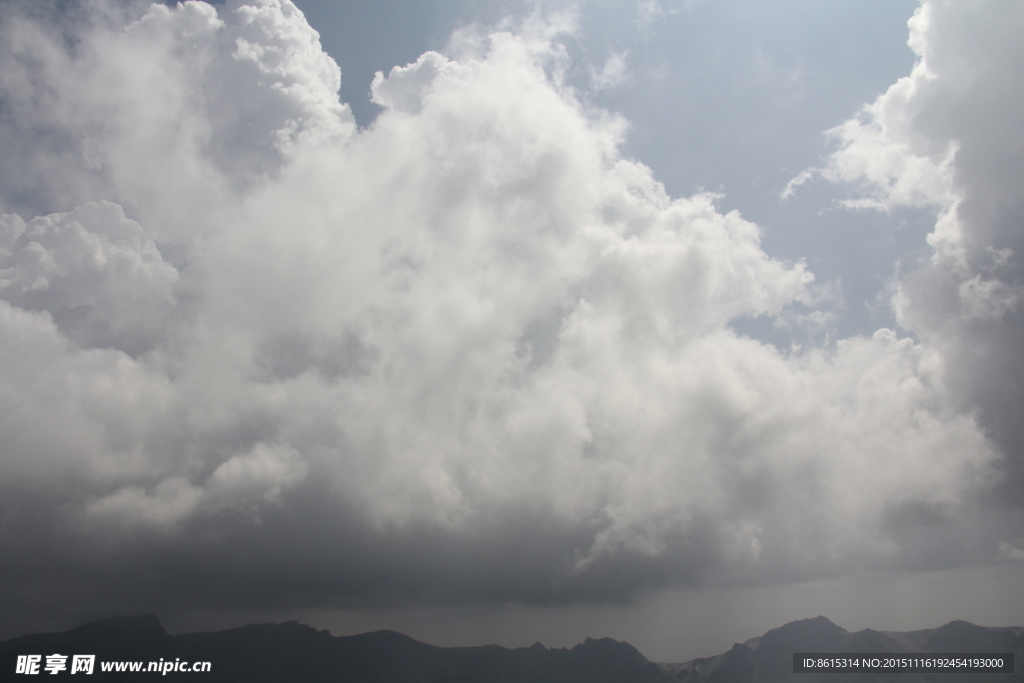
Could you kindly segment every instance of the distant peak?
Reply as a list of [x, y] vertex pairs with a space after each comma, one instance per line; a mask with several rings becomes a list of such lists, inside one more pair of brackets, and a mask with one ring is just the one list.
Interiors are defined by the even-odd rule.
[[583, 642], [575, 647], [613, 646], [629, 645], [627, 643], [622, 643], [609, 637], [596, 638], [586, 637]]
[[589, 655], [599, 653], [603, 656], [611, 656], [617, 658], [624, 657], [631, 660], [640, 659], [646, 660], [637, 648], [626, 642], [621, 642], [608, 637], [596, 639], [588, 637], [581, 643], [571, 649], [571, 653]]
[[839, 626], [825, 617], [820, 615], [815, 617], [792, 621], [774, 630], [786, 630], [803, 632], [810, 630], [833, 633], [847, 633], [846, 629]]

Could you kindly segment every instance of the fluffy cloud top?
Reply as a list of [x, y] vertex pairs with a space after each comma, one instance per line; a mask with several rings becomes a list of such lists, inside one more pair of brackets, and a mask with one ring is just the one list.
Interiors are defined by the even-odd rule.
[[[139, 7], [134, 14], [96, 4], [73, 26], [36, 18], [22, 5], [5, 5], [0, 26], [0, 138], [8, 151], [0, 164], [0, 448], [4, 610], [29, 610], [71, 605], [73, 609], [353, 604], [408, 598], [549, 601], [620, 598], [642, 587], [682, 583], [787, 580], [866, 568], [939, 566], [993, 556], [1000, 539], [985, 531], [978, 502], [992, 482], [998, 456], [966, 405], [948, 390], [943, 344], [908, 340], [889, 330], [815, 349], [784, 352], [730, 330], [737, 316], [781, 315], [794, 303], [813, 304], [812, 277], [803, 263], [781, 263], [761, 250], [759, 228], [735, 213], [719, 213], [712, 195], [670, 198], [646, 167], [619, 154], [625, 122], [584, 106], [557, 76], [566, 56], [553, 25], [535, 22], [515, 31], [462, 37], [457, 55], [428, 54], [373, 81], [373, 99], [385, 109], [369, 128], [359, 131], [337, 96], [341, 75], [298, 10], [286, 0]], [[919, 306], [908, 283], [904, 320]], [[986, 279], [970, 295], [991, 302]], [[941, 139], [919, 155], [948, 153]], [[843, 153], [852, 158], [859, 140], [852, 132]]]

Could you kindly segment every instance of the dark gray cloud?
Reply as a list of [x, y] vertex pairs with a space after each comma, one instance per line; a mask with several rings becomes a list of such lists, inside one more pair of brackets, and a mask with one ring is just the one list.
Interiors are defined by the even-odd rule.
[[[147, 610], [283, 610], [421, 603], [623, 601], [650, 587], [758, 584], [828, 577], [863, 569], [929, 569], [990, 560], [1014, 541], [986, 515], [986, 496], [1000, 474], [999, 453], [948, 376], [950, 339], [902, 315], [921, 342], [884, 330], [817, 348], [782, 350], [735, 333], [729, 322], [746, 315], [790, 320], [821, 297], [805, 264], [775, 260], [761, 249], [759, 226], [717, 208], [711, 194], [672, 199], [645, 166], [621, 157], [625, 121], [583, 104], [560, 77], [569, 61], [560, 38], [575, 29], [570, 15], [539, 16], [492, 35], [465, 29], [443, 54], [431, 52], [376, 79], [372, 98], [385, 109], [370, 128], [359, 130], [337, 96], [341, 73], [290, 2], [251, 3], [158, 5], [123, 15], [97, 4], [104, 20], [82, 22], [70, 44], [57, 28], [11, 4], [1, 14], [2, 139], [60, 137], [60, 145], [15, 145], [0, 171], [0, 430], [2, 441], [0, 611], [86, 615]], [[16, 177], [21, 164], [38, 177], [38, 193]]]

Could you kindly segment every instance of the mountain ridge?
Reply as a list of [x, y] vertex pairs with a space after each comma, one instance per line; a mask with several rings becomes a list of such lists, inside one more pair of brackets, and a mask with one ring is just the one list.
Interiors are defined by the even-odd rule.
[[[588, 638], [571, 648], [547, 648], [538, 642], [528, 647], [510, 648], [494, 645], [445, 648], [424, 643], [395, 631], [383, 630], [342, 637], [295, 621], [273, 624], [253, 624], [220, 631], [169, 635], [154, 614], [100, 619], [60, 633], [32, 634], [0, 642], [0, 681], [27, 680], [16, 672], [17, 655], [42, 655], [41, 675], [47, 654], [96, 654], [97, 667], [90, 681], [139, 680], [270, 683], [293, 681], [305, 683], [485, 683], [751, 683], [798, 680], [803, 683], [859, 681], [955, 681], [949, 674], [792, 674], [793, 652], [904, 652], [908, 653], [977, 652], [1012, 652], [1017, 660], [1015, 674], [964, 674], [973, 683], [1024, 681], [1024, 627], [981, 627], [959, 619], [933, 629], [903, 632], [866, 629], [851, 633], [822, 616], [790, 622], [714, 656], [677, 663], [653, 663], [631, 644], [608, 638]], [[211, 672], [107, 673], [99, 670], [99, 661], [175, 661], [211, 661]]]

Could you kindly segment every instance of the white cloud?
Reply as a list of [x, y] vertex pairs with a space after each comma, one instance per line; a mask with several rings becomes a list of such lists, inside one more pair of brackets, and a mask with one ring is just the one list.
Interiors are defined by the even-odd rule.
[[249, 453], [235, 456], [220, 465], [203, 485], [195, 485], [183, 476], [169, 476], [148, 490], [136, 485], [127, 486], [101, 498], [86, 502], [86, 514], [106, 525], [134, 527], [141, 524], [146, 527], [170, 530], [178, 523], [200, 512], [219, 513], [228, 510], [244, 513], [258, 519], [260, 503], [281, 504], [283, 492], [293, 488], [306, 476], [307, 469], [293, 449], [259, 442]]
[[805, 169], [795, 176], [788, 182], [780, 196], [780, 200], [786, 200], [795, 196], [797, 188], [812, 180], [816, 174], [820, 173], [820, 169]]
[[23, 309], [48, 311], [64, 334], [84, 347], [109, 347], [131, 352], [147, 350], [166, 333], [166, 319], [174, 304], [174, 287], [178, 278], [178, 271], [163, 260], [153, 241], [146, 236], [139, 224], [126, 218], [120, 206], [105, 202], [85, 204], [68, 213], [39, 217], [26, 223], [15, 214], [0, 216], [4, 232], [0, 237], [0, 297]]
[[1024, 26], [1024, 15], [1018, 7], [999, 3], [963, 4], [926, 0], [910, 21], [910, 45], [920, 58], [909, 76], [896, 83], [856, 118], [833, 130], [841, 148], [830, 158], [823, 175], [852, 184], [862, 192], [849, 203], [855, 206], [933, 206], [939, 215], [927, 242], [932, 250], [928, 262], [902, 275], [893, 302], [899, 322], [942, 353], [959, 404], [979, 410], [982, 423], [1005, 450], [1003, 503], [1019, 499], [1024, 470], [1020, 421], [1020, 391], [1024, 378], [1018, 358], [1024, 339], [1024, 273], [1019, 255], [1024, 252], [1024, 205], [1018, 183], [1024, 159], [1018, 139], [1024, 92], [1017, 75], [1024, 66], [1024, 50], [1016, 36]]
[[320, 48], [318, 37], [290, 2], [267, 1], [248, 5], [230, 1], [220, 12], [203, 2], [186, 2], [178, 9], [155, 3], [126, 27], [112, 3], [96, 3], [91, 30], [78, 32], [74, 57], [62, 48], [51, 31], [20, 16], [14, 4], [5, 13], [0, 89], [9, 115], [1, 133], [11, 152], [2, 160], [6, 209], [40, 214], [68, 210], [87, 200], [109, 200], [135, 207], [151, 233], [168, 240], [207, 229], [231, 188], [241, 189], [275, 173], [299, 148], [342, 140], [355, 130], [351, 113], [337, 98], [341, 71]]
[[614, 53], [610, 56], [600, 70], [595, 69], [591, 66], [591, 83], [593, 88], [597, 90], [603, 90], [615, 87], [623, 82], [626, 78], [628, 74], [628, 51]]
[[[386, 591], [444, 595], [452, 576], [466, 576], [480, 597], [542, 600], [626, 594], [647, 583], [805, 576], [856, 567], [923, 564], [939, 546], [958, 562], [970, 556], [968, 528], [995, 455], [980, 428], [946, 393], [941, 356], [888, 330], [791, 355], [729, 331], [737, 316], [785, 316], [791, 303], [813, 304], [807, 266], [772, 259], [761, 248], [759, 228], [736, 213], [719, 213], [711, 195], [672, 199], [644, 165], [621, 158], [624, 121], [581, 104], [559, 81], [558, 31], [538, 25], [465, 40], [461, 55], [428, 54], [373, 81], [373, 98], [386, 109], [367, 130], [357, 131], [336, 96], [339, 73], [290, 2], [245, 5], [154, 7], [122, 30], [81, 27], [81, 49], [71, 55], [47, 26], [1, 55], [8, 99], [18, 104], [5, 136], [55, 131], [92, 149], [88, 166], [68, 148], [19, 147], [1, 169], [5, 182], [22, 162], [47, 181], [45, 197], [22, 199], [16, 182], [0, 202], [19, 211], [40, 204], [31, 220], [5, 217], [0, 335], [4, 500], [15, 501], [25, 481], [60, 503], [53, 526], [84, 510], [97, 535], [107, 528], [163, 529], [152, 544], [187, 543], [180, 562], [244, 573], [249, 587], [280, 572], [328, 566], [334, 583], [320, 584], [325, 602], [359, 589], [367, 575], [387, 577]], [[106, 335], [80, 333], [60, 312], [84, 306]], [[42, 107], [34, 97], [59, 92], [59, 108]], [[271, 553], [266, 562], [240, 564], [247, 553]], [[943, 532], [907, 542], [921, 525]], [[981, 282], [968, 297], [992, 298]], [[279, 543], [306, 553], [268, 552]], [[16, 586], [18, 563], [5, 581]], [[127, 348], [131, 334], [147, 343]]]
[[658, 0], [640, 0], [637, 4], [637, 16], [636, 23], [638, 31], [642, 33], [648, 32], [655, 23], [679, 11], [678, 7], [666, 7], [663, 3]]

